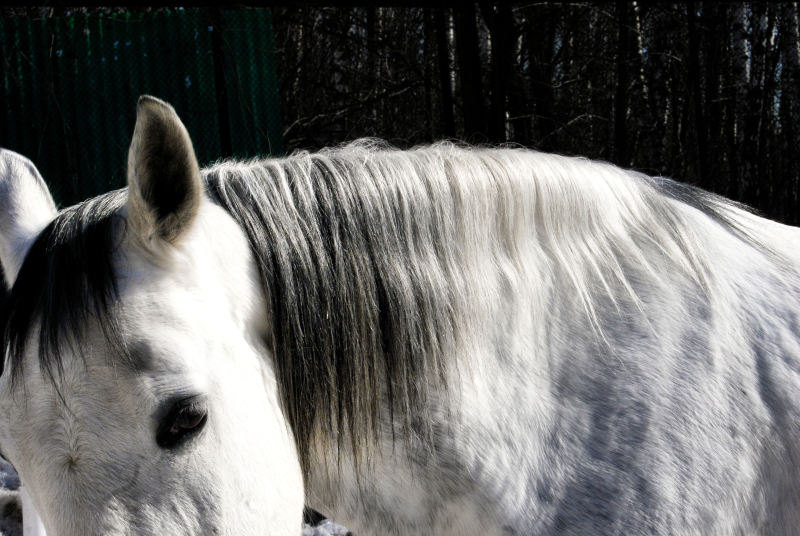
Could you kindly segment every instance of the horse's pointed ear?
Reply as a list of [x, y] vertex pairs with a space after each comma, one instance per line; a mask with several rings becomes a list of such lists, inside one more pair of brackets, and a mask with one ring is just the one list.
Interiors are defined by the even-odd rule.
[[57, 214], [55, 204], [47, 187], [39, 172], [30, 160], [12, 151], [0, 149], [0, 260], [6, 280], [9, 286], [13, 284], [30, 247], [39, 233]]
[[203, 189], [197, 160], [188, 132], [174, 110], [169, 104], [150, 96], [141, 96], [138, 101], [136, 123], [128, 157], [127, 175], [129, 196], [127, 210], [129, 228], [146, 244], [151, 244], [154, 239], [174, 243], [189, 228], [197, 213], [201, 202]]

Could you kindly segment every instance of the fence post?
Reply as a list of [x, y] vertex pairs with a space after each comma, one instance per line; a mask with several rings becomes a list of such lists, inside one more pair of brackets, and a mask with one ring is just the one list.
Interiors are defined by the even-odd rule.
[[228, 107], [227, 90], [225, 78], [224, 52], [223, 45], [223, 21], [220, 8], [211, 8], [211, 21], [213, 29], [212, 34], [212, 53], [214, 68], [214, 77], [220, 139], [220, 145], [222, 156], [227, 157], [232, 156], [232, 147], [230, 125], [230, 117]]

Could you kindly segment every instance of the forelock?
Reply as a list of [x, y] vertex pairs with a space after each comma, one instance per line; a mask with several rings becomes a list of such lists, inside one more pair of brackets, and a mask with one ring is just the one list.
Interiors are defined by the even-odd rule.
[[14, 381], [22, 374], [25, 351], [33, 337], [37, 337], [39, 365], [43, 373], [52, 379], [63, 371], [63, 357], [65, 349], [80, 349], [86, 327], [92, 319], [97, 321], [103, 333], [112, 344], [120, 342], [120, 330], [113, 308], [117, 295], [116, 276], [113, 261], [113, 254], [117, 248], [115, 228], [117, 223], [122, 221], [118, 214], [126, 197], [124, 190], [117, 190], [89, 200], [64, 210], [40, 233], [29, 250], [18, 275], [2, 307], [0, 322], [7, 359], [0, 372], [9, 369]]

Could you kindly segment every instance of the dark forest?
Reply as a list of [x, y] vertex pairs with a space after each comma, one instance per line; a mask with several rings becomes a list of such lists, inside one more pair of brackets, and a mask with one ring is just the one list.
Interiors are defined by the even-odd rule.
[[797, 133], [800, 128], [800, 45], [797, 3], [745, 3], [689, 2], [656, 4], [619, 1], [615, 3], [495, 2], [466, 3], [454, 8], [319, 8], [273, 8], [285, 149], [316, 148], [364, 136], [376, 136], [402, 147], [450, 137], [472, 143], [518, 144], [542, 150], [600, 159], [655, 175], [670, 176], [750, 205], [766, 216], [794, 225], [800, 221]]

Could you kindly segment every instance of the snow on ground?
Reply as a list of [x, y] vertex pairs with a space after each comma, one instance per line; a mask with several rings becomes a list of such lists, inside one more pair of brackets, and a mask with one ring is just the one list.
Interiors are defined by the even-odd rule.
[[[19, 487], [19, 478], [12, 466], [0, 457], [0, 536], [22, 536], [22, 516], [17, 491]], [[323, 520], [313, 527], [305, 523], [301, 536], [351, 536], [350, 531], [328, 520]]]
[[0, 458], [0, 535], [5, 536], [22, 536], [22, 526], [21, 507], [18, 498], [19, 479], [13, 467], [6, 461]]
[[10, 463], [1, 458], [0, 459], [0, 488], [7, 490], [17, 490], [20, 484], [18, 475]]
[[325, 520], [313, 527], [307, 524], [303, 527], [302, 536], [352, 536], [352, 534], [345, 528], [329, 520]]

